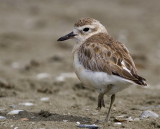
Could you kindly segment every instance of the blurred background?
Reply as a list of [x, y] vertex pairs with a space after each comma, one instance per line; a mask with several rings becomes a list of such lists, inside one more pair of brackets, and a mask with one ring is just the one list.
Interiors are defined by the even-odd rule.
[[[4, 112], [11, 110], [8, 105], [18, 105], [18, 103], [25, 101], [37, 102], [38, 107], [15, 107], [27, 110], [35, 111], [46, 110], [52, 112], [57, 112], [60, 114], [63, 112], [68, 112], [71, 106], [75, 107], [72, 113], [77, 112], [77, 108], [79, 108], [81, 117], [87, 113], [80, 109], [87, 105], [92, 105], [96, 106], [97, 93], [93, 91], [93, 94], [82, 86], [82, 85], [75, 76], [73, 72], [71, 51], [75, 41], [70, 40], [62, 43], [56, 41], [58, 38], [71, 31], [75, 22], [80, 18], [85, 17], [91, 17], [96, 19], [106, 26], [110, 35], [115, 39], [120, 41], [126, 45], [134, 59], [140, 75], [147, 79], [150, 88], [144, 89], [134, 88], [134, 90], [127, 90], [120, 94], [122, 100], [125, 95], [129, 95], [129, 99], [124, 102], [132, 107], [133, 105], [129, 102], [130, 100], [137, 101], [137, 97], [135, 97], [135, 93], [143, 99], [137, 104], [142, 104], [146, 100], [150, 101], [154, 104], [160, 104], [158, 97], [158, 93], [160, 88], [160, 19], [160, 0], [100, 0], [101, 1], [93, 0], [0, 0], [0, 98], [0, 106], [5, 109]], [[40, 101], [36, 101], [45, 96], [49, 96], [51, 102], [46, 105]], [[119, 110], [124, 108], [122, 104], [119, 108]], [[68, 124], [68, 128], [72, 128], [72, 124], [69, 126]], [[50, 127], [51, 123], [45, 127]], [[5, 125], [9, 126], [8, 121]], [[21, 122], [20, 127], [24, 126]], [[102, 114], [98, 114], [98, 116], [103, 115], [103, 111]], [[6, 118], [10, 118], [7, 114]], [[58, 127], [63, 127], [63, 124]], [[38, 120], [41, 118], [35, 118]], [[4, 115], [3, 112], [0, 114]], [[37, 124], [36, 126], [41, 126]]]

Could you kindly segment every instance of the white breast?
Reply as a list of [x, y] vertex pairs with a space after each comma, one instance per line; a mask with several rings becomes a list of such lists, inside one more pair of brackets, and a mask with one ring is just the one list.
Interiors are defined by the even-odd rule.
[[82, 82], [83, 83], [84, 83], [86, 87], [95, 88], [100, 92], [104, 92], [108, 94], [113, 94], [126, 88], [130, 85], [133, 83], [129, 80], [124, 79], [120, 77], [113, 75], [108, 75], [107, 73], [103, 72], [94, 72], [90, 70], [85, 69], [82, 64], [81, 65], [78, 59], [78, 55], [76, 51], [74, 54], [74, 65], [75, 71], [78, 77]]

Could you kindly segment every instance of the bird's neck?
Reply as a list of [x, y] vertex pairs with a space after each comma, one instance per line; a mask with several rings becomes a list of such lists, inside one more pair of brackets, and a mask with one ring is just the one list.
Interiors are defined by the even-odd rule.
[[76, 39], [75, 38], [76, 42], [73, 48], [72, 53], [74, 53], [77, 49], [78, 51], [78, 49], [81, 45], [82, 44], [88, 40], [89, 39], [95, 36], [95, 35], [102, 34], [100, 33], [107, 35], [108, 35], [108, 33], [106, 29], [102, 24], [101, 27], [98, 29], [99, 30], [89, 35], [84, 38], [85, 37], [80, 37]]

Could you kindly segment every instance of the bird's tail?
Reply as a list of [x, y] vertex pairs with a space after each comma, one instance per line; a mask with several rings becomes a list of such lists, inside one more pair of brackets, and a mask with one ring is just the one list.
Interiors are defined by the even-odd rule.
[[138, 75], [134, 74], [134, 78], [135, 76], [136, 80], [134, 80], [134, 82], [140, 85], [147, 86], [146, 79]]

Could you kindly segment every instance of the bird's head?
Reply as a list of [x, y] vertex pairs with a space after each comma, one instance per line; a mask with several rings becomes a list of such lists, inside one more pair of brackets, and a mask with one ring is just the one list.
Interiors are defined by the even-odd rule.
[[75, 39], [78, 43], [82, 43], [83, 42], [87, 39], [93, 35], [100, 33], [107, 33], [107, 31], [105, 27], [98, 21], [92, 18], [82, 18], [78, 20], [74, 25], [73, 31], [70, 33], [66, 35], [59, 38], [58, 41], [62, 41], [70, 39]]

